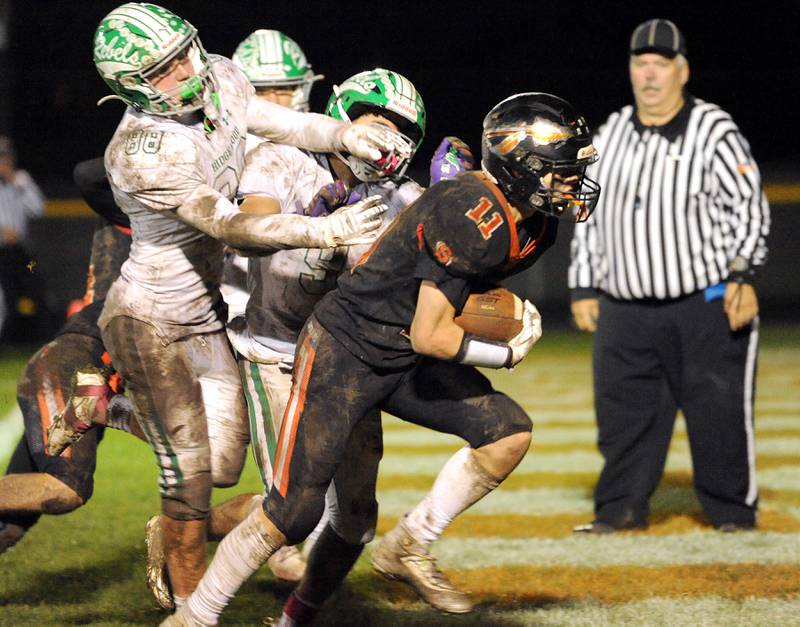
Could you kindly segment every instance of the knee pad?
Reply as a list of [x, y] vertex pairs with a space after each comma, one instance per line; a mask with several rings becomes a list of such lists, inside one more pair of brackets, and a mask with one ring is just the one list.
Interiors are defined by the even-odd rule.
[[248, 441], [234, 440], [210, 434], [209, 442], [211, 451], [211, 467], [213, 486], [219, 488], [230, 487], [237, 484], [244, 466], [246, 458]]
[[496, 394], [492, 399], [487, 410], [493, 416], [492, 420], [472, 425], [471, 433], [461, 435], [474, 448], [479, 448], [486, 445], [491, 444], [516, 433], [528, 432], [532, 430], [533, 424], [529, 416], [518, 404], [504, 394]]
[[373, 499], [368, 503], [349, 503], [350, 507], [340, 507], [333, 482], [326, 493], [326, 508], [329, 515], [329, 525], [338, 536], [348, 544], [355, 545], [363, 545], [369, 543], [375, 536], [378, 514], [378, 503]]
[[[208, 436], [211, 453], [211, 467], [214, 487], [229, 487], [238, 483], [246, 458], [248, 445], [250, 441], [250, 427], [247, 415], [247, 410], [238, 373], [235, 367], [235, 363], [231, 361], [232, 369], [230, 373], [223, 371], [215, 377], [204, 375], [199, 377], [202, 390], [207, 421]], [[229, 350], [225, 344], [224, 349]]]

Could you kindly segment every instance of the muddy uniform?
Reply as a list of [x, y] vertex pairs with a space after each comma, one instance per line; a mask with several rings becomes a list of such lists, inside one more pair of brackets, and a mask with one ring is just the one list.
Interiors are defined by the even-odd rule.
[[494, 390], [489, 381], [472, 366], [420, 357], [412, 348], [407, 333], [415, 313], [420, 281], [432, 280], [459, 313], [475, 284], [492, 283], [531, 266], [554, 240], [558, 222], [539, 213], [517, 226], [499, 189], [480, 173], [469, 173], [433, 186], [395, 220], [375, 245], [318, 305], [299, 339], [291, 394], [277, 445], [274, 483], [264, 511], [292, 543], [304, 539], [321, 515], [325, 491], [333, 476], [341, 477], [352, 507], [374, 528], [378, 510], [374, 497], [374, 470], [382, 453], [380, 433], [371, 446], [362, 446], [358, 456], [348, 456], [348, 439], [355, 425], [378, 409], [429, 428], [461, 436], [475, 449], [532, 427], [525, 411], [507, 396]]
[[[251, 296], [245, 315], [234, 319], [228, 327], [228, 334], [239, 355], [239, 362], [249, 409], [254, 450], [266, 489], [271, 486], [276, 443], [289, 394], [296, 341], [305, 323], [319, 300], [335, 286], [337, 276], [346, 268], [353, 265], [367, 249], [364, 245], [337, 249], [303, 249], [280, 251], [267, 257], [251, 258], [248, 276]], [[279, 199], [282, 213], [303, 213], [319, 189], [334, 180], [327, 155], [302, 151], [295, 148], [266, 143], [248, 155], [248, 163], [239, 190], [245, 195], [260, 195]], [[383, 217], [385, 225], [422, 193], [422, 187], [409, 180], [399, 186], [394, 183], [360, 183], [352, 189], [363, 197], [380, 194], [389, 208]]]
[[[85, 503], [92, 495], [97, 446], [103, 435], [103, 428], [90, 429], [79, 442], [68, 448], [59, 456], [50, 456], [45, 453], [47, 430], [54, 414], [62, 410], [72, 388], [72, 377], [76, 368], [88, 365], [100, 366], [104, 364], [104, 350], [97, 322], [106, 295], [113, 281], [119, 276], [120, 268], [127, 257], [131, 241], [129, 230], [122, 226], [112, 224], [103, 218], [99, 218], [93, 237], [84, 308], [72, 317], [53, 340], [40, 349], [28, 362], [18, 381], [17, 396], [24, 420], [24, 433], [10, 460], [6, 474], [43, 472], [52, 475], [74, 490]], [[40, 515], [4, 516], [0, 522], [7, 522], [28, 528], [35, 524]], [[80, 164], [98, 169], [103, 177], [101, 159]], [[88, 195], [76, 168], [76, 182], [88, 201]]]
[[[208, 512], [213, 466], [215, 485], [232, 485], [238, 480], [249, 439], [244, 401], [235, 362], [223, 330], [225, 308], [219, 290], [222, 267], [222, 243], [177, 218], [174, 211], [198, 185], [207, 184], [232, 200], [243, 167], [247, 106], [254, 89], [231, 61], [211, 54], [211, 64], [220, 85], [217, 117], [186, 125], [175, 119], [144, 115], [128, 107], [105, 153], [105, 165], [117, 204], [130, 218], [134, 238], [130, 256], [109, 295], [100, 323], [105, 343], [139, 413], [142, 426], [161, 467], [160, 484], [164, 513], [178, 520], [204, 519]], [[211, 460], [210, 436], [222, 443], [218, 459]]]

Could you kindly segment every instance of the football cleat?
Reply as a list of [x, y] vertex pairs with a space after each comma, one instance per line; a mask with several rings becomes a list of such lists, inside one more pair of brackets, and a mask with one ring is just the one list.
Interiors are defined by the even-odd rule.
[[438, 567], [435, 559], [422, 544], [413, 538], [402, 523], [398, 525], [384, 536], [372, 554], [372, 565], [377, 572], [387, 578], [404, 582], [414, 588], [421, 597], [434, 608], [444, 612], [460, 614], [472, 611], [474, 606], [468, 595], [456, 588]]
[[174, 602], [168, 574], [161, 527], [160, 522], [160, 515], [154, 515], [147, 521], [145, 531], [145, 538], [147, 554], [146, 561], [146, 582], [158, 605], [163, 609], [170, 610], [174, 608]]
[[62, 411], [54, 415], [47, 434], [47, 453], [52, 456], [60, 455], [65, 449], [75, 443], [96, 423], [105, 424], [105, 414], [111, 392], [104, 371], [91, 365], [76, 370], [73, 381], [73, 390]]
[[293, 546], [284, 546], [279, 549], [267, 560], [267, 564], [275, 577], [281, 580], [295, 582], [301, 580], [305, 572], [306, 567], [306, 563], [297, 547]]

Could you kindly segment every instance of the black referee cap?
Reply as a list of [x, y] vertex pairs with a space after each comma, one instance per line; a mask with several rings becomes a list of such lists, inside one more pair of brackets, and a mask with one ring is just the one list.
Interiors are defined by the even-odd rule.
[[630, 43], [630, 53], [636, 55], [651, 52], [657, 53], [669, 58], [674, 58], [678, 53], [687, 56], [685, 38], [673, 22], [665, 19], [651, 19], [637, 26], [632, 35]]

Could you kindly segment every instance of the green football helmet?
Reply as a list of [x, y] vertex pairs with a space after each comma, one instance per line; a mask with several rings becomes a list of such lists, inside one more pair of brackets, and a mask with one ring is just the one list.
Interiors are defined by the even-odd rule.
[[290, 107], [299, 111], [308, 111], [310, 93], [314, 82], [323, 78], [323, 75], [315, 75], [300, 46], [292, 39], [280, 31], [263, 29], [258, 29], [251, 34], [238, 45], [233, 57], [234, 63], [239, 66], [256, 89], [267, 88], [295, 87]]
[[367, 113], [373, 113], [390, 119], [397, 127], [406, 149], [394, 154], [386, 156], [380, 162], [370, 163], [349, 155], [344, 158], [355, 175], [362, 181], [374, 181], [389, 176], [398, 177], [403, 175], [411, 159], [423, 141], [426, 124], [426, 111], [422, 98], [412, 83], [399, 73], [381, 68], [355, 74], [334, 89], [325, 110], [326, 115], [342, 121], [351, 121]]
[[[219, 90], [206, 53], [201, 44], [196, 30], [190, 23], [160, 6], [154, 4], [130, 2], [118, 7], [101, 20], [94, 37], [94, 63], [99, 73], [114, 93], [101, 99], [98, 104], [117, 98], [137, 110], [154, 115], [171, 116], [180, 115], [201, 109], [212, 99], [212, 95]], [[159, 74], [181, 55], [185, 55], [190, 61], [195, 74], [172, 89], [165, 91], [156, 88], [151, 79]]]

